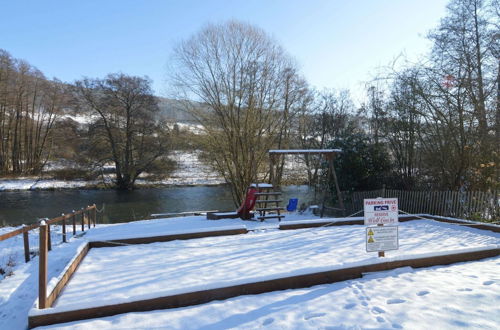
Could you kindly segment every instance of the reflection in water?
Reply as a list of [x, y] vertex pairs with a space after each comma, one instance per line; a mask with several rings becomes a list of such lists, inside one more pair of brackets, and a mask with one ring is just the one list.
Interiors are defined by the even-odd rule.
[[[234, 210], [235, 206], [232, 201], [229, 186], [195, 186], [193, 187], [180, 187], [141, 189], [130, 191], [102, 190], [77, 190], [0, 192], [0, 226], [28, 224], [35, 223], [38, 218], [51, 218], [95, 203], [99, 209], [105, 204], [103, 223], [112, 223], [132, 221], [146, 217], [153, 213], [170, 213], [201, 210]], [[292, 197], [299, 198], [299, 204], [311, 202], [313, 193], [307, 186], [288, 186], [282, 188], [284, 204]]]

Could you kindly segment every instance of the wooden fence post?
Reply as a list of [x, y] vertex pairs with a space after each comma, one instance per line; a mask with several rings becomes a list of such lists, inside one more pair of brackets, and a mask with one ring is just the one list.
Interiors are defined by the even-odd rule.
[[94, 224], [94, 228], [96, 227], [97, 217], [97, 208], [95, 203], [94, 206], [94, 210], [93, 208], [94, 218], [93, 216]]
[[48, 238], [47, 237], [48, 247], [48, 251], [51, 251], [51, 235], [50, 224], [48, 224], [46, 225]]
[[87, 206], [87, 219], [88, 229], [92, 228], [91, 227], [91, 217], [90, 206]]
[[73, 232], [73, 236], [77, 235], [76, 234], [76, 219], [75, 210], [73, 210], [72, 219]]
[[66, 218], [63, 212], [62, 217], [63, 215], [62, 228], [62, 242], [65, 243], [67, 242], [66, 235]]
[[47, 226], [44, 222], [39, 228], [40, 233], [39, 244], [39, 253], [40, 251], [39, 260], [39, 308], [44, 309], [48, 307], [46, 304], [47, 302], [47, 281], [48, 259], [48, 233]]
[[85, 212], [83, 208], [80, 210], [82, 210], [81, 217], [81, 227], [82, 233], [85, 229], [84, 225], [85, 217]]
[[24, 251], [25, 257], [25, 261], [26, 263], [30, 261], [30, 256], [29, 237], [29, 231], [25, 228], [27, 228], [26, 224], [24, 227], [23, 234]]

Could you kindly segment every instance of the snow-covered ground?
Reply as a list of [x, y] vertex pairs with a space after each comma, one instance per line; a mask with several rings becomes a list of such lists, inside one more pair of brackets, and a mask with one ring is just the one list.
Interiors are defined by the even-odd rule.
[[[209, 221], [200, 216], [99, 226], [90, 230], [82, 238], [72, 238], [69, 243], [55, 246], [49, 254], [49, 280], [58, 276], [83, 242], [142, 236], [149, 236], [245, 225], [253, 232], [242, 235], [109, 248], [92, 249], [71, 280], [52, 310], [128, 301], [149, 297], [317, 271], [380, 261], [374, 253], [365, 253], [365, 228], [360, 225], [279, 231], [276, 222], [245, 222], [235, 219]], [[488, 261], [471, 262], [459, 265], [418, 270], [405, 269], [373, 274], [362, 279], [306, 289], [277, 292], [263, 295], [240, 297], [188, 308], [144, 313], [134, 313], [72, 324], [67, 327], [144, 328], [259, 328], [267, 325], [273, 328], [324, 328], [328, 325], [340, 328], [365, 328], [418, 327], [427, 328], [431, 325], [448, 327], [469, 326], [495, 327], [498, 323], [500, 297], [498, 271], [499, 257]], [[387, 260], [495, 247], [500, 246], [500, 234], [467, 227], [423, 220], [400, 223], [400, 250], [387, 252]], [[28, 313], [37, 297], [37, 281], [38, 257], [29, 263], [16, 265], [14, 274], [0, 281], [0, 329], [21, 329], [26, 327]], [[288, 220], [300, 220], [301, 216], [289, 216]], [[448, 267], [463, 267], [456, 270]]]
[[[5, 277], [10, 275], [17, 267], [25, 262], [23, 237], [22, 235], [18, 235], [3, 241], [0, 241], [0, 281]], [[31, 257], [36, 256], [38, 253], [39, 238], [38, 233], [39, 233], [38, 228], [30, 231], [28, 236], [29, 240], [30, 252]], [[61, 244], [62, 240], [62, 231], [60, 226], [51, 226], [51, 241], [53, 246]], [[20, 228], [20, 226], [15, 227], [0, 227], [0, 235], [8, 233]]]
[[[152, 181], [139, 178], [136, 183], [138, 186], [155, 184], [158, 185], [214, 185], [224, 183], [224, 179], [211, 170], [210, 168], [198, 159], [199, 152], [195, 151], [191, 152], [176, 152], [171, 153], [170, 157], [177, 162], [178, 166], [170, 176], [169, 178], [157, 181]], [[88, 181], [82, 180], [61, 180], [45, 178], [24, 177], [13, 179], [0, 179], [0, 191], [30, 190], [43, 189], [66, 189], [83, 188], [87, 186], [94, 186], [99, 184], [102, 180], [92, 180]], [[64, 168], [58, 162], [49, 166], [50, 169], [59, 169]], [[113, 175], [107, 175], [108, 183], [112, 183]]]
[[281, 291], [257, 295], [242, 296], [222, 301], [217, 301], [197, 306], [148, 312], [122, 314], [114, 316], [55, 325], [41, 328], [60, 329], [198, 329], [321, 329], [458, 329], [462, 328], [475, 329], [498, 329], [500, 325], [500, 257], [448, 266], [439, 266], [415, 270], [409, 267], [383, 272], [367, 274], [359, 279], [301, 289]]
[[157, 182], [162, 184], [183, 185], [187, 184], [192, 185], [221, 184], [226, 181], [216, 173], [208, 166], [198, 159], [200, 153], [199, 151], [187, 152], [174, 151], [169, 157], [177, 162], [178, 166], [177, 168], [168, 179]]
[[[207, 165], [198, 159], [200, 152], [196, 151], [185, 152], [183, 151], [173, 151], [169, 157], [177, 162], [177, 167], [167, 179], [152, 181], [140, 177], [136, 182], [137, 186], [146, 185], [215, 185], [225, 183], [225, 180]], [[60, 180], [48, 178], [26, 177], [11, 179], [0, 179], [0, 191], [32, 190], [41, 189], [72, 189], [98, 185], [103, 182], [100, 180]], [[289, 179], [295, 182], [305, 181], [307, 177], [307, 170], [304, 163], [294, 156], [287, 156], [287, 160], [285, 164], [284, 180]], [[54, 170], [75, 167], [75, 164], [71, 164], [65, 161], [48, 163], [45, 169]], [[113, 179], [113, 174], [105, 174], [106, 183], [111, 184]]]
[[[365, 225], [348, 226], [319, 228], [290, 231], [268, 231], [236, 236], [206, 238], [193, 241], [181, 241], [96, 249], [91, 250], [56, 304], [53, 310], [77, 308], [83, 306], [104, 305], [209, 289], [284, 277], [357, 266], [378, 261], [376, 253], [365, 253]], [[423, 220], [400, 223], [400, 250], [386, 252], [387, 260], [435, 254], [487, 247], [497, 247], [500, 243], [500, 235], [478, 232], [476, 230]], [[121, 260], [128, 260], [125, 266]], [[87, 290], [80, 290], [84, 285]]]

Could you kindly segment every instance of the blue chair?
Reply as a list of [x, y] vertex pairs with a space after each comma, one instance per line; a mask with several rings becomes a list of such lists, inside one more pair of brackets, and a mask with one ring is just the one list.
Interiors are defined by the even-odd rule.
[[286, 205], [286, 209], [288, 212], [292, 212], [296, 211], [298, 203], [298, 198], [292, 198], [288, 200], [290, 201], [289, 202], [287, 206]]

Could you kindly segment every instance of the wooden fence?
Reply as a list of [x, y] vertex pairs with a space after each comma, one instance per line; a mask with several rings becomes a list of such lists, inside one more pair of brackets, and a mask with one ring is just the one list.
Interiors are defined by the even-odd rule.
[[[64, 244], [67, 240], [67, 226], [71, 226], [73, 236], [76, 235], [80, 227], [82, 232], [85, 231], [85, 226], [86, 224], [90, 230], [91, 224], [95, 227], [97, 220], [97, 209], [95, 204], [74, 212], [68, 214], [64, 214], [58, 217], [48, 220], [46, 220], [48, 236], [48, 250], [51, 250], [52, 245], [50, 233], [50, 226], [61, 223], [62, 227], [62, 241]], [[26, 225], [18, 229], [2, 235], [0, 235], [0, 242], [18, 235], [23, 235], [25, 261], [29, 263], [30, 257], [30, 252], [29, 235], [30, 231], [40, 228], [40, 224], [34, 224], [30, 225]]]
[[399, 209], [405, 212], [416, 214], [421, 213], [466, 219], [496, 222], [500, 220], [500, 196], [498, 191], [489, 192], [473, 191], [408, 191], [384, 189], [379, 190], [356, 192], [342, 192], [345, 208], [346, 208], [345, 215], [349, 215], [363, 209], [363, 199], [367, 198], [388, 197], [398, 197]]

